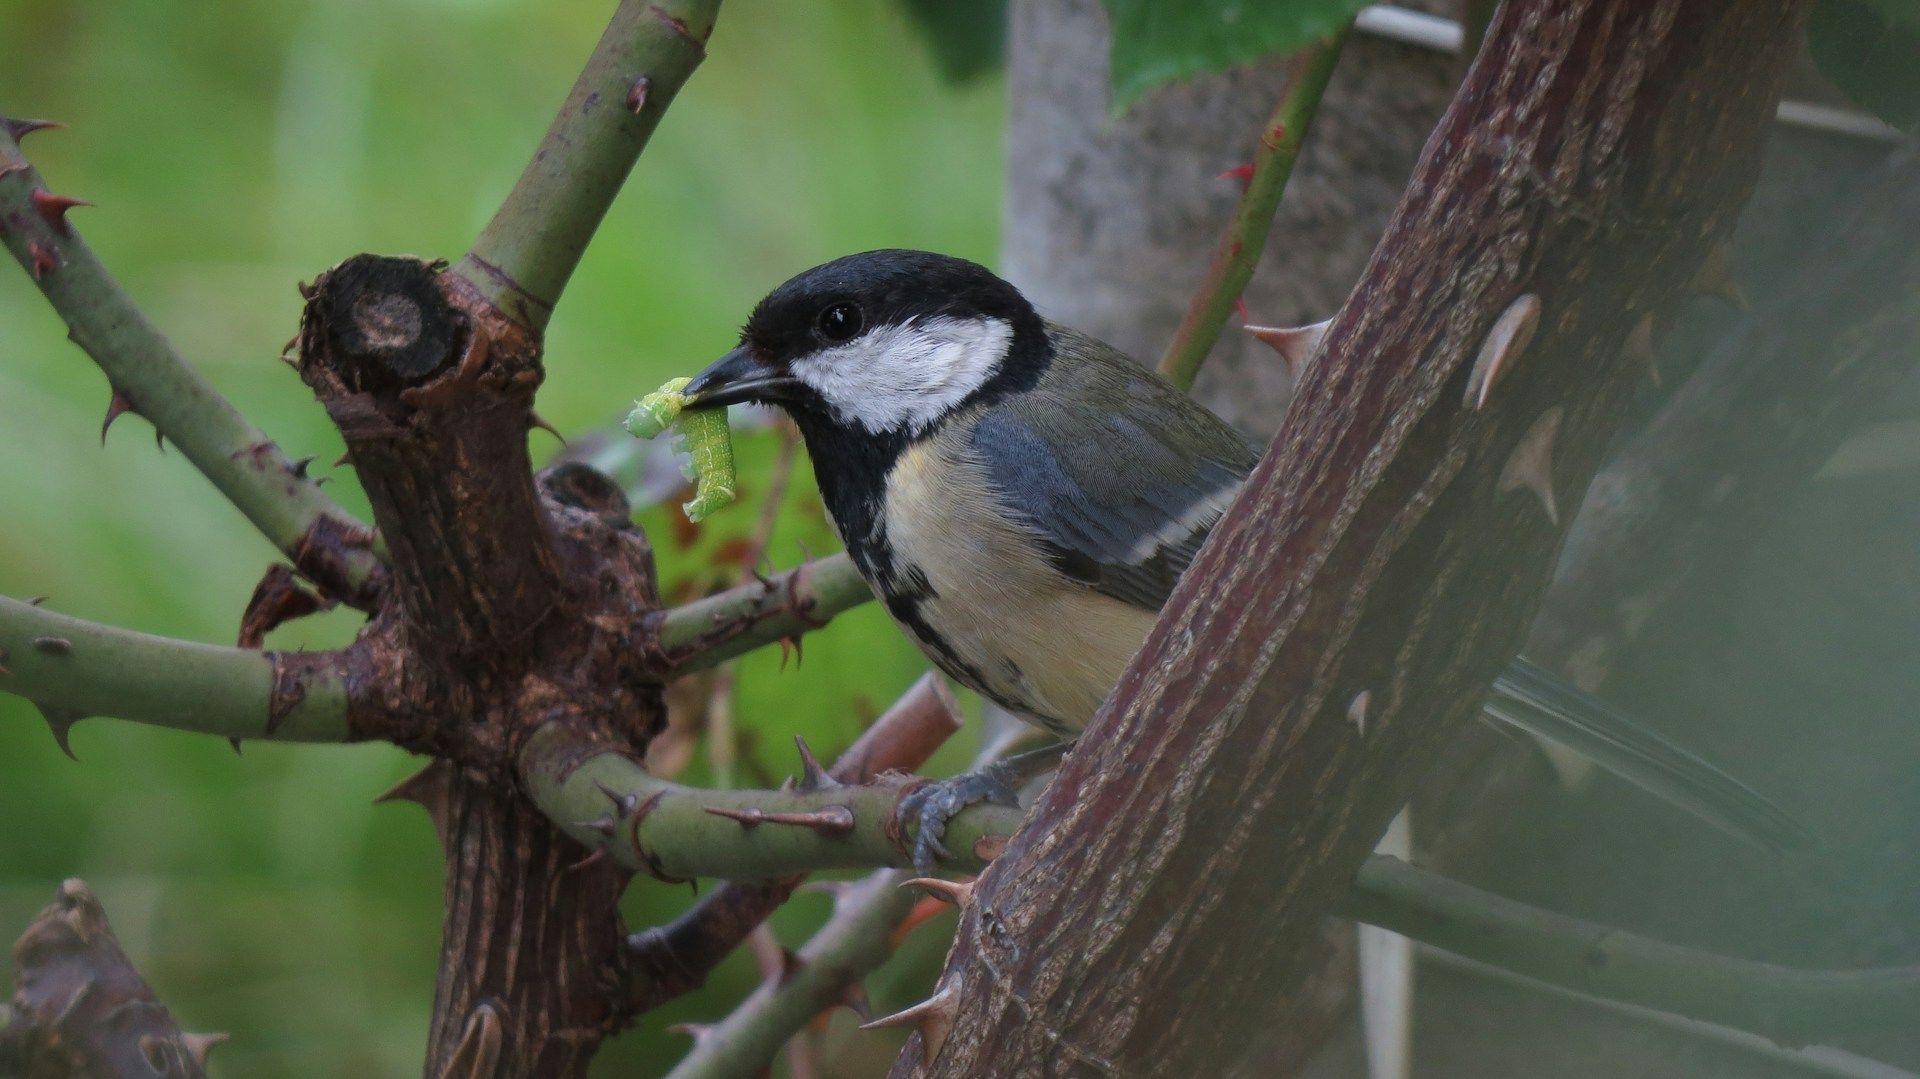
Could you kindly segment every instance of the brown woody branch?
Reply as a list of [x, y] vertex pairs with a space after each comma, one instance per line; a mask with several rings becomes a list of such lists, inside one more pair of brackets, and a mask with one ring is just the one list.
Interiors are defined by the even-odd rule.
[[62, 883], [56, 901], [41, 912], [14, 945], [15, 992], [0, 1032], [0, 1074], [28, 1076], [153, 1076], [168, 1079], [203, 1079], [208, 1052], [227, 1038], [225, 1034], [186, 1034], [133, 966], [115, 938], [102, 906], [82, 880], [70, 879]]
[[[1428, 763], [1473, 715], [1498, 669], [1516, 652], [1562, 533], [1553, 503], [1576, 504], [1639, 371], [1624, 346], [1635, 322], [1675, 298], [1731, 224], [1748, 187], [1802, 5], [1748, 5], [1725, 0], [1546, 0], [1502, 7], [1481, 57], [1436, 133], [1369, 270], [1332, 326], [1278, 439], [1187, 575], [1140, 655], [1005, 855], [984, 874], [937, 992], [952, 1030], [927, 1070], [948, 1076], [1051, 1067], [1209, 1073], [1252, 1037], [1312, 966], [1310, 942]], [[1504, 312], [1533, 302], [1541, 307], [1533, 339], [1503, 350], [1482, 347]], [[896, 1068], [906, 1074], [922, 1063], [917, 1042]]]

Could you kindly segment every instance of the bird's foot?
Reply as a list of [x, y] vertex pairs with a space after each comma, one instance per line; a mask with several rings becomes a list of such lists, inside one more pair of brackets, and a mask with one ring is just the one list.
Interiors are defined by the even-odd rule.
[[914, 838], [912, 856], [916, 870], [931, 875], [939, 863], [954, 858], [943, 842], [948, 823], [968, 806], [983, 803], [1019, 808], [1018, 791], [1027, 781], [1055, 767], [1072, 744], [1067, 742], [1020, 754], [960, 775], [927, 783], [902, 798], [896, 810], [896, 823], [904, 833], [910, 829]]

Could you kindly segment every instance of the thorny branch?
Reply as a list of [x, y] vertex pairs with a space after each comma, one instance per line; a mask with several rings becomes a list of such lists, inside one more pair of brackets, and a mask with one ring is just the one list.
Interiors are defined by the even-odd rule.
[[[767, 978], [721, 1022], [695, 1030], [695, 1047], [670, 1074], [671, 1079], [701, 1079], [754, 1074], [769, 1066], [779, 1050], [817, 1016], [835, 1006], [848, 1006], [870, 1021], [862, 980], [894, 954], [900, 928], [907, 923], [926, 892], [952, 903], [963, 902], [971, 886], [942, 880], [914, 878], [911, 870], [881, 870], [857, 881], [835, 882], [828, 887], [834, 903], [831, 917], [800, 949], [783, 963], [776, 977]], [[1000, 758], [1024, 732], [1015, 729], [1011, 738], [994, 738], [974, 760], [976, 769]], [[885, 1019], [871, 1025], [903, 1025]]]
[[[629, 938], [631, 999], [635, 1012], [646, 1012], [703, 984], [707, 974], [793, 893], [805, 878], [797, 875], [773, 880], [735, 881], [720, 885], [673, 922], [634, 934]], [[833, 781], [850, 784], [867, 782], [884, 773], [917, 769], [960, 727], [961, 716], [939, 677], [929, 673], [916, 683], [839, 757], [827, 774]], [[811, 757], [803, 757], [803, 764], [812, 772]]]
[[355, 737], [348, 721], [347, 660], [342, 653], [267, 653], [169, 639], [105, 626], [50, 611], [36, 604], [0, 597], [0, 690], [31, 700], [41, 709], [62, 749], [67, 751], [67, 730], [82, 717], [105, 716], [180, 730], [201, 732], [235, 738], [338, 743]]
[[846, 554], [838, 554], [803, 564], [783, 574], [750, 582], [664, 612], [659, 620], [657, 642], [675, 675], [705, 669], [782, 639], [790, 640], [826, 625], [831, 618], [874, 597]]
[[628, 1], [620, 4], [539, 147], [504, 202], [453, 272], [469, 280], [484, 298], [513, 321], [537, 335], [547, 325], [554, 306], [597, 227], [671, 101], [704, 58], [721, 0], [677, 0], [661, 4]]
[[[561, 725], [548, 724], [530, 735], [517, 761], [520, 781], [543, 813], [589, 850], [603, 851], [618, 864], [672, 882], [710, 876], [744, 880], [787, 876], [819, 869], [906, 866], [910, 861], [912, 835], [896, 830], [894, 816], [899, 799], [921, 781], [904, 775], [881, 776], [864, 785], [842, 784], [819, 772], [789, 790], [700, 790], [653, 777], [622, 751], [582, 740]], [[1019, 810], [983, 804], [969, 807], [950, 822], [945, 845], [958, 853], [950, 869], [975, 872], [1020, 825]]]
[[22, 153], [17, 138], [41, 125], [36, 121], [0, 121], [0, 237], [69, 327], [69, 335], [101, 368], [112, 390], [101, 438], [116, 417], [131, 411], [146, 417], [271, 542], [330, 598], [370, 608], [379, 587], [380, 569], [367, 529], [326, 495], [307, 474], [307, 461], [294, 461], [232, 407], [174, 348], [101, 264], [67, 217], [71, 208], [85, 203], [53, 193]]
[[[1562, 534], [1551, 500], [1582, 492], [1639, 369], [1625, 359], [1624, 341], [1638, 316], [1675, 298], [1739, 211], [1804, 5], [1746, 5], [1724, 0], [1545, 0], [1500, 7], [1487, 47], [1435, 134], [1368, 270], [1328, 331], [1323, 361], [1310, 366], [1281, 434], [1200, 552], [1139, 655], [1004, 855], [982, 877], [956, 946], [936, 993], [952, 1036], [908, 1049], [895, 1073], [978, 1074], [984, 1065], [1016, 1073], [1072, 1051], [1113, 1068], [1211, 1072], [1274, 1013], [1245, 1003], [1289, 994], [1313, 962], [1312, 940], [1438, 747], [1474, 713], [1497, 670], [1515, 654]], [[1532, 340], [1489, 344], [1505, 312], [1548, 304]]]
[[71, 878], [61, 885], [55, 902], [43, 910], [14, 945], [15, 991], [10, 1008], [0, 1010], [0, 1074], [30, 1076], [152, 1076], [164, 1079], [203, 1079], [208, 1053], [228, 1037], [223, 1034], [185, 1033], [132, 965], [114, 937], [103, 908], [83, 881]]

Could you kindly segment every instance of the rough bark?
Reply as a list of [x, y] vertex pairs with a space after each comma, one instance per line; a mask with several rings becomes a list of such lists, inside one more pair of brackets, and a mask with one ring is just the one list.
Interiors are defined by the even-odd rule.
[[[1137, 1071], [1217, 1071], [1271, 1014], [1255, 1005], [1298, 986], [1304, 946], [1432, 757], [1473, 713], [1499, 665], [1516, 650], [1562, 532], [1528, 488], [1550, 483], [1574, 505], [1640, 371], [1623, 346], [1633, 323], [1680, 293], [1713, 243], [1726, 235], [1750, 181], [1800, 7], [1561, 0], [1501, 12], [1485, 55], [1433, 137], [1406, 200], [1289, 415], [1286, 430], [1216, 532], [1117, 692], [1004, 856], [983, 876], [940, 989], [959, 1015], [932, 1072]], [[1537, 335], [1479, 412], [1462, 404], [1470, 367], [1487, 331], [1512, 302], [1530, 293], [1544, 305]]]
[[70, 1076], [152, 1076], [167, 1079], [203, 1079], [208, 1052], [227, 1037], [223, 1034], [191, 1034], [183, 1031], [121, 949], [100, 903], [83, 881], [70, 879], [62, 883], [58, 896], [28, 927], [13, 947], [16, 983], [7, 1023], [0, 1025], [0, 1074], [46, 1079]]
[[359, 642], [375, 669], [388, 738], [444, 758], [394, 793], [427, 807], [446, 849], [446, 921], [427, 1066], [428, 1075], [580, 1075], [596, 1046], [623, 1020], [624, 932], [616, 906], [627, 872], [605, 863], [570, 869], [587, 854], [517, 791], [510, 762], [520, 742], [541, 723], [565, 723], [601, 744], [640, 750], [660, 720], [659, 670], [649, 664], [643, 627], [656, 605], [650, 549], [629, 523], [624, 499], [610, 482], [583, 467], [559, 469], [536, 483], [526, 451], [533, 393], [541, 378], [538, 340], [505, 318], [458, 276], [416, 260], [359, 256], [326, 273], [311, 291], [300, 338], [300, 370], [341, 430], [391, 557], [391, 588]]

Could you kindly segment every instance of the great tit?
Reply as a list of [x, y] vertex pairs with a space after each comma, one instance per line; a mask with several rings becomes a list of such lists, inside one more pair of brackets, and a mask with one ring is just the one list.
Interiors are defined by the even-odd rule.
[[[692, 409], [751, 402], [777, 406], [793, 417], [811, 457], [824, 504], [852, 560], [900, 628], [951, 678], [1070, 742], [1090, 720], [1142, 643], [1160, 608], [1259, 456], [1236, 430], [1147, 369], [1096, 339], [1043, 319], [1016, 288], [974, 262], [922, 251], [876, 250], [837, 259], [792, 277], [756, 305], [735, 348], [694, 378], [684, 391]], [[1553, 740], [1725, 829], [1774, 849], [1797, 843], [1798, 826], [1749, 787], [1523, 660], [1516, 660], [1495, 685], [1485, 716]], [[952, 812], [984, 797], [1007, 798], [1015, 769], [999, 768], [926, 787], [901, 812], [918, 820], [916, 861], [927, 867]]]

